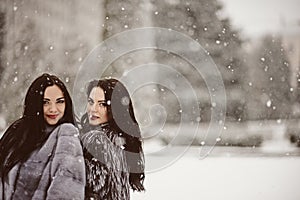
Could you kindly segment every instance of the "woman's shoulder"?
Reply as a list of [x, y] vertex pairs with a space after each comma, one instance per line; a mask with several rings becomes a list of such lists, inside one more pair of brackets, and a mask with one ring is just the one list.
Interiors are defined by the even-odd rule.
[[88, 145], [93, 144], [97, 145], [102, 144], [106, 144], [111, 143], [111, 141], [107, 134], [107, 132], [103, 130], [91, 130], [81, 135], [81, 140], [83, 144], [84, 145]]
[[56, 133], [60, 136], [74, 136], [78, 137], [79, 136], [79, 132], [77, 127], [71, 123], [64, 123], [59, 125], [52, 131], [55, 133]]

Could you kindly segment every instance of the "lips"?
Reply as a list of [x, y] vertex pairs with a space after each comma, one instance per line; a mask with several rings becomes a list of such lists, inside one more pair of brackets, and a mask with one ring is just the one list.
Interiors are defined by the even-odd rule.
[[52, 119], [56, 119], [58, 115], [59, 114], [55, 115], [47, 115], [48, 118]]
[[100, 118], [97, 116], [92, 115], [90, 118], [92, 120], [96, 120]]

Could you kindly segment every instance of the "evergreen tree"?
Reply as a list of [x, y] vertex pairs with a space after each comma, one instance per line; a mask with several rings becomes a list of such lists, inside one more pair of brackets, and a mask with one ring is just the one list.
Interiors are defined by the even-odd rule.
[[2, 56], [2, 52], [4, 47], [4, 43], [5, 27], [5, 13], [0, 10], [0, 82], [1, 80], [2, 74], [4, 69], [3, 64], [4, 66], [3, 60], [1, 54]]
[[[244, 87], [245, 66], [241, 49], [242, 41], [237, 31], [232, 28], [229, 19], [221, 17], [222, 5], [216, 0], [171, 0], [167, 1], [157, 1], [153, 9], [153, 25], [172, 29], [183, 33], [189, 36], [201, 44], [214, 61], [220, 71], [226, 88], [227, 98], [227, 119], [242, 121], [245, 115], [244, 110], [245, 103], [243, 85]], [[158, 62], [173, 66], [185, 76], [189, 79], [194, 88], [200, 88], [199, 96], [201, 100], [200, 107], [203, 109], [202, 121], [210, 120], [210, 102], [209, 95], [204, 82], [199, 80], [199, 75], [185, 63], [165, 53], [161, 53], [156, 56]], [[209, 96], [203, 99], [202, 96]], [[166, 107], [171, 105], [166, 103]]]
[[288, 119], [291, 112], [291, 91], [289, 76], [290, 78], [290, 72], [289, 65], [285, 50], [282, 46], [282, 41], [281, 37], [268, 35], [262, 38], [261, 43], [258, 47], [254, 49], [252, 55], [254, 62], [251, 67], [251, 80], [252, 86], [250, 91], [251, 95], [249, 99], [249, 118], [254, 119]]

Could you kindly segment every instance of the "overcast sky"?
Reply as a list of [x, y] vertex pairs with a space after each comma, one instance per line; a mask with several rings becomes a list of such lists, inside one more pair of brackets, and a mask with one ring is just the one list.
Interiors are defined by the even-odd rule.
[[300, 0], [218, 0], [223, 2], [224, 8], [224, 14], [230, 18], [233, 25], [239, 29], [241, 29], [243, 34], [248, 37], [254, 37], [262, 35], [268, 32], [277, 32], [292, 33], [298, 32], [300, 35]]

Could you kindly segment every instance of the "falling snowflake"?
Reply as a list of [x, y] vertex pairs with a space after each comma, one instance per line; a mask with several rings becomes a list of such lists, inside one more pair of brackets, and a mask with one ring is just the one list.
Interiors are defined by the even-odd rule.
[[268, 106], [266, 107], [271, 107], [272, 103], [271, 100], [268, 100], [266, 104]]

